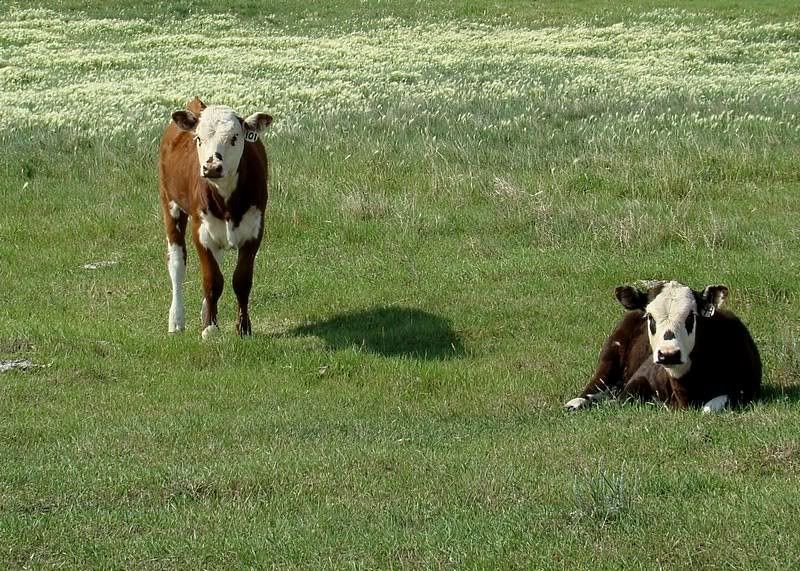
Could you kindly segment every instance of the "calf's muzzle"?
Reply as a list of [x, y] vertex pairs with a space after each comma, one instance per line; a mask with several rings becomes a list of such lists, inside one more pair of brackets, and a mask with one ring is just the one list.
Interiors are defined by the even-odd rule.
[[681, 350], [667, 351], [658, 350], [656, 356], [656, 363], [663, 365], [678, 365], [682, 364], [681, 354]]
[[222, 164], [207, 164], [202, 165], [202, 176], [206, 178], [212, 179], [221, 178], [222, 176], [223, 167]]

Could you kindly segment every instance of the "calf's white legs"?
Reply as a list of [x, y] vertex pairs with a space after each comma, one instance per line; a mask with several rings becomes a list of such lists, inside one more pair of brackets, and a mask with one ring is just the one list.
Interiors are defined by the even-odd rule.
[[605, 390], [599, 392], [590, 394], [585, 397], [576, 397], [564, 404], [564, 408], [571, 411], [575, 411], [588, 406], [591, 404], [607, 399], [611, 396], [611, 390]]
[[169, 314], [168, 332], [172, 333], [185, 330], [185, 321], [183, 295], [182, 288], [186, 267], [185, 257], [186, 258], [185, 248], [178, 244], [169, 243], [168, 246], [168, 269], [170, 276], [172, 288], [172, 299]]
[[581, 397], [577, 397], [570, 400], [564, 404], [564, 408], [571, 411], [575, 411], [585, 407], [589, 405], [590, 403], [589, 399]]
[[703, 406], [702, 413], [709, 413], [718, 412], [724, 409], [728, 403], [729, 400], [727, 395], [721, 395], [712, 399]]

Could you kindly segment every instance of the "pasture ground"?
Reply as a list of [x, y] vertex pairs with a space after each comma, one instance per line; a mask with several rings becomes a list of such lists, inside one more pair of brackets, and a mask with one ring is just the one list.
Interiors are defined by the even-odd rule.
[[[797, 278], [800, 246], [800, 10], [790, 2], [586, 2], [368, 2], [322, 0], [301, 8], [287, 0], [262, 13], [258, 3], [176, 2], [141, 9], [138, 2], [25, 2], [0, 9], [0, 359], [29, 359], [43, 367], [0, 375], [0, 567], [15, 568], [397, 568], [786, 569], [800, 567], [800, 283]], [[222, 336], [204, 344], [199, 337], [200, 287], [195, 255], [190, 250], [186, 289], [188, 332], [166, 335], [169, 286], [155, 175], [157, 138], [170, 112], [194, 95], [247, 112], [269, 110], [276, 121], [266, 140], [272, 163], [271, 202], [264, 245], [258, 260], [252, 307], [254, 337], [242, 341], [233, 334], [234, 307], [229, 284], [220, 309]], [[611, 295], [616, 284], [654, 277], [678, 279], [695, 287], [722, 282], [731, 288], [730, 306], [748, 324], [763, 354], [765, 397], [752, 407], [715, 416], [612, 403], [575, 415], [560, 410], [590, 376], [602, 341], [622, 311]]]

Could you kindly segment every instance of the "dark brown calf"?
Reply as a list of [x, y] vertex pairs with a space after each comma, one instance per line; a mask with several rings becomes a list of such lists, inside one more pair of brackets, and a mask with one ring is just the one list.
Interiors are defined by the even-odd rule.
[[677, 408], [702, 405], [704, 412], [719, 411], [727, 405], [735, 406], [752, 401], [759, 393], [761, 381], [761, 362], [757, 348], [747, 329], [733, 313], [718, 309], [728, 293], [724, 286], [709, 286], [702, 292], [696, 292], [676, 282], [657, 282], [645, 292], [627, 286], [616, 288], [616, 297], [628, 310], [603, 346], [596, 371], [581, 394], [564, 405], [567, 409], [578, 410], [608, 395], [617, 394], [629, 398], [660, 401]]
[[267, 159], [265, 149], [258, 136], [273, 120], [266, 113], [255, 113], [243, 120], [231, 108], [222, 106], [207, 106], [196, 98], [187, 104], [187, 109], [175, 112], [162, 137], [159, 160], [159, 188], [168, 245], [168, 267], [172, 284], [172, 302], [169, 314], [169, 332], [182, 331], [185, 325], [182, 288], [186, 262], [185, 236], [188, 218], [192, 218], [192, 235], [199, 259], [203, 278], [202, 334], [204, 339], [217, 329], [217, 307], [225, 283], [220, 267], [224, 250], [238, 249], [238, 257], [233, 277], [233, 287], [238, 303], [237, 333], [249, 336], [251, 329], [248, 307], [255, 259], [263, 234], [264, 214], [267, 202]]

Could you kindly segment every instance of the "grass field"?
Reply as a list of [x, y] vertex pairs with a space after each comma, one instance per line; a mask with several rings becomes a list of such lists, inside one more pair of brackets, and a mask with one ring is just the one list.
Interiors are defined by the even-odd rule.
[[[228, 8], [218, 2], [63, 2], [16, 1], [0, 7], [0, 359], [29, 359], [42, 367], [0, 374], [0, 568], [549, 569], [790, 569], [800, 566], [800, 7], [790, 2], [415, 2], [387, 1], [247, 2]], [[186, 284], [188, 331], [166, 335], [170, 295], [155, 169], [157, 141], [170, 113], [194, 95], [249, 113], [263, 109], [276, 117], [266, 142], [271, 160], [271, 200], [251, 307], [254, 337], [240, 341], [234, 334], [235, 308], [229, 283], [220, 308], [221, 335], [209, 343], [200, 341], [200, 279], [192, 250]], [[614, 285], [649, 278], [677, 279], [696, 288], [722, 282], [731, 288], [730, 306], [751, 329], [765, 364], [765, 398], [744, 410], [712, 415], [612, 403], [575, 415], [561, 411], [591, 375], [601, 343], [623, 310], [612, 297]]]

